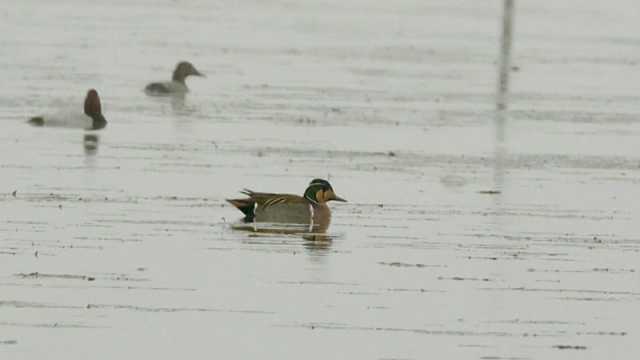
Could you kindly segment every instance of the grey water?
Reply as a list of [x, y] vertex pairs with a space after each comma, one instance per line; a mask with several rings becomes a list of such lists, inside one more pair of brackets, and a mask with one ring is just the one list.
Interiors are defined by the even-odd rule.
[[[513, 2], [511, 46], [503, 45], [503, 1], [217, 1], [22, 1], [0, 7], [0, 320], [0, 359], [228, 358], [383, 359], [631, 359], [639, 356], [637, 310], [640, 303], [639, 251], [640, 181], [640, 89], [638, 4], [625, 0], [612, 3], [593, 0]], [[348, 203], [330, 204], [334, 216], [326, 237], [319, 240], [298, 234], [239, 231], [236, 226], [242, 214], [224, 201], [244, 189], [301, 194], [311, 178], [325, 177]], [[100, 131], [36, 128], [25, 124], [30, 117], [68, 106], [80, 110], [88, 88], [98, 89], [108, 126]], [[179, 60], [189, 60], [208, 77], [187, 79], [191, 91], [183, 98], [147, 97], [142, 90], [150, 81], [167, 80]], [[501, 65], [509, 86], [499, 87]]]

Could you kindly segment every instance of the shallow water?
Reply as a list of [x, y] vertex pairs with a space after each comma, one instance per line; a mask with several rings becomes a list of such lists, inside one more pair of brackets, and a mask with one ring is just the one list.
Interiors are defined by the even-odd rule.
[[[222, 355], [226, 358], [463, 359], [629, 359], [639, 355], [637, 309], [640, 302], [638, 203], [640, 178], [638, 149], [640, 84], [637, 9], [635, 2], [543, 1], [517, 3], [510, 88], [503, 128], [495, 111], [501, 2], [400, 1], [396, 2], [343, 1], [305, 2], [112, 1], [94, 6], [82, 1], [54, 2], [26, 0], [0, 10], [0, 72], [4, 86], [0, 87], [0, 349], [3, 359], [170, 358]], [[309, 241], [304, 236], [242, 232], [232, 228], [242, 215], [223, 201], [247, 187], [260, 191], [301, 193], [313, 177], [329, 177], [337, 193], [351, 202], [332, 204], [333, 220], [328, 241]], [[90, 134], [68, 129], [37, 129], [24, 124], [27, 118], [61, 106], [81, 106], [85, 91], [93, 86], [100, 92], [108, 128]], [[209, 77], [188, 79], [192, 92], [183, 99], [149, 98], [141, 91], [147, 82], [168, 78], [176, 61], [188, 59]]]

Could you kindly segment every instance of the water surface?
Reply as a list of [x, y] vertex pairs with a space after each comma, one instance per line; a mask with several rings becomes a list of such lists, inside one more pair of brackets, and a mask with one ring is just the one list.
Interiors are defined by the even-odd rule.
[[[640, 302], [638, 217], [640, 84], [637, 9], [635, 2], [565, 1], [517, 2], [510, 88], [503, 127], [496, 126], [496, 83], [502, 10], [500, 1], [299, 2], [271, 1], [111, 1], [97, 4], [24, 0], [0, 10], [0, 72], [4, 86], [0, 87], [0, 352], [5, 359], [168, 358], [186, 357], [348, 359], [629, 359], [640, 353], [636, 340], [640, 329], [634, 315]], [[328, 241], [311, 241], [299, 235], [255, 234], [232, 229], [242, 214], [223, 201], [246, 187], [261, 191], [301, 193], [314, 177], [328, 178], [347, 204], [332, 204], [334, 213]], [[89, 87], [99, 89], [108, 128], [89, 134], [68, 129], [36, 129], [24, 124], [27, 118], [61, 106], [79, 106]], [[183, 99], [149, 98], [142, 91], [147, 82], [168, 79], [176, 61], [189, 60], [209, 77], [187, 80], [192, 91]]]

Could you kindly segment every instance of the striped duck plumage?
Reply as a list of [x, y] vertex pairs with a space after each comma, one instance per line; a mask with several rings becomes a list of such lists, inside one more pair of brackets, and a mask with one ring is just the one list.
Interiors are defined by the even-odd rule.
[[242, 199], [228, 199], [227, 201], [240, 210], [245, 215], [244, 222], [258, 222], [279, 223], [312, 225], [315, 231], [326, 231], [330, 222], [331, 214], [326, 202], [333, 201], [347, 202], [346, 200], [336, 195], [332, 187], [328, 181], [321, 179], [313, 179], [310, 183], [302, 196], [291, 194], [263, 193], [246, 189], [241, 192], [249, 197]]

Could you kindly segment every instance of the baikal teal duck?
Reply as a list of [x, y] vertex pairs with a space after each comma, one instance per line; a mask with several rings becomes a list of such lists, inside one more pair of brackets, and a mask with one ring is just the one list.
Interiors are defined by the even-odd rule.
[[337, 195], [328, 181], [321, 179], [313, 179], [304, 192], [302, 196], [292, 194], [264, 193], [246, 189], [241, 192], [249, 197], [241, 199], [226, 199], [245, 215], [244, 221], [248, 223], [260, 223], [283, 224], [292, 226], [292, 230], [303, 228], [305, 232], [312, 232], [323, 233], [328, 229], [331, 219], [331, 211], [327, 204], [330, 201], [347, 202]]

